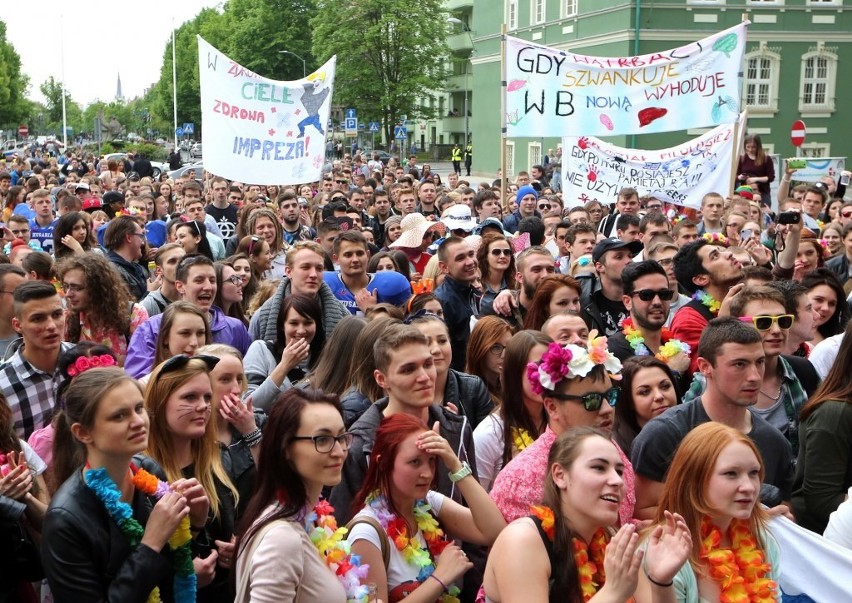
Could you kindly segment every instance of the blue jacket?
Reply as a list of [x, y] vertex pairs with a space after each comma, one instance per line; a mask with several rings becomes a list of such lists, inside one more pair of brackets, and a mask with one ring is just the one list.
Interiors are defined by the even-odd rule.
[[467, 345], [471, 330], [470, 323], [471, 317], [479, 314], [479, 300], [476, 292], [473, 288], [447, 276], [439, 287], [434, 292], [435, 297], [439, 300], [444, 311], [444, 319], [449, 331], [453, 357], [451, 367], [456, 370], [463, 371], [465, 367]]
[[[139, 326], [133, 334], [130, 341], [124, 367], [126, 372], [136, 378], [140, 378], [153, 370], [156, 353], [156, 344], [163, 315], [159, 314], [151, 317]], [[237, 319], [225, 316], [219, 307], [214, 306], [210, 308], [211, 327], [213, 342], [231, 345], [245, 355], [252, 341], [245, 326]]]

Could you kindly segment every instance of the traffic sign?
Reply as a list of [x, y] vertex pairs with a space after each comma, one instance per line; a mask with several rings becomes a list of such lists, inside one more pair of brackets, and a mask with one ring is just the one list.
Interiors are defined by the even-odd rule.
[[800, 120], [796, 120], [793, 124], [791, 130], [791, 140], [792, 144], [796, 147], [800, 147], [804, 142], [806, 138], [806, 126], [804, 121]]
[[369, 122], [368, 127], [370, 132], [379, 132], [380, 130], [380, 124], [377, 122]]
[[345, 129], [354, 131], [357, 130], [358, 125], [357, 123], [357, 119], [348, 117], [345, 120]]
[[353, 108], [348, 108], [350, 109], [346, 109], [345, 114], [346, 119], [357, 119], [357, 114], [355, 109]]
[[175, 130], [176, 136], [178, 136], [179, 137], [184, 135], [184, 131], [182, 127], [177, 127]]
[[366, 126], [364, 122], [359, 122], [358, 125], [358, 130], [361, 131], [365, 130], [366, 128]]
[[407, 130], [405, 126], [401, 126], [397, 125], [399, 126], [395, 126], [394, 133], [394, 139], [407, 139]]
[[194, 123], [189, 122], [183, 124], [182, 127], [184, 134], [190, 135], [194, 134]]
[[18, 130], [18, 134], [19, 136], [24, 137], [28, 136], [28, 129], [27, 125], [23, 124], [19, 126]]

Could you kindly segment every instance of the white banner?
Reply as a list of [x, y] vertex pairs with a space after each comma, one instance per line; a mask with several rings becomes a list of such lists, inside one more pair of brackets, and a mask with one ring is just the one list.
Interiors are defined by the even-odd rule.
[[643, 150], [622, 148], [593, 137], [566, 137], [562, 139], [563, 156], [562, 187], [565, 206], [572, 207], [591, 201], [610, 203], [615, 201], [619, 190], [626, 187], [636, 188], [640, 196], [650, 195], [666, 202], [699, 209], [702, 197], [711, 192], [727, 195], [730, 189], [731, 167], [736, 147], [734, 138], [735, 128], [734, 124], [719, 126], [711, 131], [682, 145], [662, 150]]
[[739, 74], [746, 37], [746, 22], [685, 46], [642, 56], [618, 58], [584, 56], [507, 36], [506, 67], [506, 113], [504, 120], [508, 137], [545, 137], [557, 135], [588, 135], [601, 136], [663, 132], [713, 126], [735, 122], [740, 112]]
[[205, 169], [216, 175], [250, 184], [296, 184], [320, 180], [324, 158], [326, 129], [329, 118], [335, 70], [335, 56], [304, 79], [293, 81], [277, 81], [262, 77], [231, 60], [198, 36], [201, 102], [203, 126], [203, 157]]

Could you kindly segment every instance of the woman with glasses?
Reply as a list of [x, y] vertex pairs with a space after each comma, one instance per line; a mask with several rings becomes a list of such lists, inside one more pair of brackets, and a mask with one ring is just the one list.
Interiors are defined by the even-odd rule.
[[145, 394], [145, 407], [151, 417], [149, 438], [146, 453], [162, 467], [169, 481], [194, 478], [201, 484], [209, 501], [210, 512], [203, 523], [192, 523], [192, 530], [203, 531], [208, 540], [208, 547], [196, 546], [193, 562], [198, 582], [197, 602], [229, 602], [228, 575], [233, 562], [231, 540], [235, 530], [235, 515], [239, 494], [223, 465], [218, 444], [218, 431], [216, 423], [212, 418], [212, 390], [210, 373], [219, 361], [217, 357], [196, 355], [192, 357], [181, 354], [173, 357], [157, 366], [152, 373]]
[[[469, 466], [461, 462], [446, 439], [426, 426], [420, 419], [400, 412], [382, 420], [377, 430], [364, 482], [353, 503], [353, 509], [360, 509], [351, 522], [347, 539], [353, 552], [370, 566], [366, 581], [377, 584], [377, 597], [384, 601], [446, 601], [458, 595], [461, 578], [474, 566], [453, 540], [483, 546], [491, 545], [506, 524], [494, 503], [474, 477]], [[469, 505], [464, 507], [432, 488], [438, 458], [450, 472], [450, 479]]]
[[652, 419], [680, 402], [677, 387], [677, 380], [667, 364], [653, 356], [636, 356], [625, 360], [622, 371], [621, 392], [618, 403], [615, 407], [615, 426], [613, 432], [613, 438], [624, 452], [629, 455], [635, 438], [644, 426]]
[[251, 300], [258, 288], [261, 277], [255, 274], [252, 263], [246, 254], [240, 253], [235, 253], [224, 260], [233, 267], [236, 273], [242, 280], [242, 304], [244, 315], [248, 309]]
[[440, 317], [422, 310], [407, 318], [405, 322], [415, 327], [426, 336], [436, 370], [434, 404], [441, 406], [450, 406], [459, 414], [467, 418], [473, 430], [490, 413], [494, 406], [484, 382], [479, 377], [451, 369], [452, 357], [452, 349], [447, 325]]
[[541, 280], [536, 287], [532, 302], [528, 309], [524, 322], [524, 328], [530, 330], [540, 330], [545, 321], [553, 314], [566, 310], [580, 311], [580, 298], [582, 290], [579, 282], [571, 276], [561, 275], [550, 275]]
[[[257, 486], [239, 528], [236, 569], [236, 603], [247, 603], [251, 601], [344, 603], [367, 595], [367, 590], [358, 578], [357, 560], [350, 555], [341, 542], [328, 537], [337, 530], [331, 506], [321, 498], [323, 488], [338, 485], [352, 437], [345, 429], [338, 398], [313, 389], [293, 388], [280, 395], [271, 408], [260, 447]], [[356, 566], [348, 570], [343, 564]]]
[[315, 297], [301, 294], [295, 294], [285, 298], [281, 304], [277, 322], [278, 332], [274, 341], [253, 341], [246, 354], [245, 363], [248, 385], [245, 397], [251, 396], [255, 407], [268, 411], [279, 395], [304, 378], [307, 373], [316, 363], [325, 342], [321, 307]]
[[240, 320], [247, 328], [249, 324], [243, 310], [243, 279], [236, 271], [233, 266], [226, 261], [213, 263], [217, 280], [217, 289], [213, 304], [221, 309], [225, 315]]
[[490, 308], [497, 294], [506, 289], [517, 289], [516, 270], [514, 252], [508, 239], [501, 234], [490, 232], [483, 236], [476, 254], [481, 276], [481, 280], [483, 288], [483, 295], [479, 305], [482, 311]]

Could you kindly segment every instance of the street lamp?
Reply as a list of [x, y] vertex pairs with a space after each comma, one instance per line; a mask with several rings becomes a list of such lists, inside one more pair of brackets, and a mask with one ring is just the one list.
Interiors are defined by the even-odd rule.
[[302, 62], [303, 70], [303, 80], [306, 76], [306, 62], [304, 58], [297, 54], [293, 52], [286, 50], [282, 50], [278, 52], [281, 54], [286, 54], [291, 55], [298, 59]]

